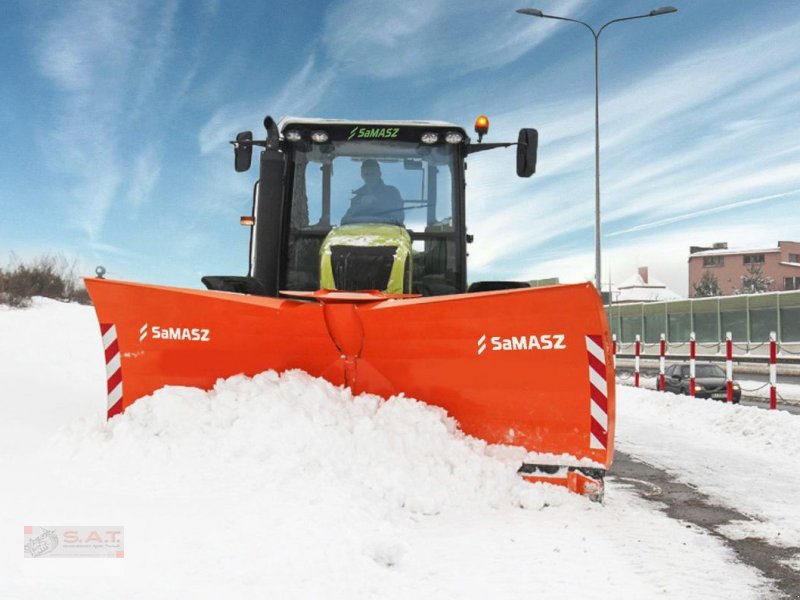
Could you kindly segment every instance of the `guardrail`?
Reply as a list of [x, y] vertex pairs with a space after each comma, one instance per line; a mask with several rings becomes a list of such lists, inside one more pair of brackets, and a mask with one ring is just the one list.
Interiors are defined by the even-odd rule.
[[[627, 344], [617, 344], [616, 335], [612, 336], [615, 364], [619, 359], [634, 358], [634, 387], [640, 387], [642, 360], [658, 360], [658, 389], [665, 390], [665, 366], [667, 356], [689, 360], [690, 373], [689, 390], [691, 395], [695, 396], [695, 368], [697, 359], [714, 362], [722, 360], [721, 344], [714, 344], [718, 351], [713, 354], [697, 354], [697, 342], [693, 331], [688, 342], [672, 343], [667, 342], [665, 334], [661, 334], [657, 345], [658, 354], [642, 353], [642, 348], [648, 346], [641, 342], [640, 336], [636, 335], [635, 342]], [[800, 351], [784, 349], [776, 340], [776, 332], [770, 332], [770, 341], [757, 346], [766, 348], [766, 356], [752, 356], [750, 345], [734, 344], [731, 333], [727, 332], [724, 347], [724, 356], [726, 376], [726, 396], [728, 403], [733, 401], [733, 362], [744, 363], [768, 364], [769, 383], [756, 389], [770, 386], [770, 409], [775, 409], [777, 404], [777, 372], [778, 358], [783, 363], [798, 366], [798, 374], [800, 374]], [[626, 346], [633, 348], [633, 354], [619, 352]], [[746, 351], [744, 355], [734, 355], [734, 349], [742, 350], [743, 346]], [[685, 350], [682, 352], [670, 352], [672, 348]]]

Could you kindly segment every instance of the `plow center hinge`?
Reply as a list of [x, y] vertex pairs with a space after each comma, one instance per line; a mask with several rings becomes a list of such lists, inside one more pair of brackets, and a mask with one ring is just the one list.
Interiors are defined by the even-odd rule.
[[331, 339], [339, 351], [344, 363], [346, 385], [355, 389], [357, 371], [357, 361], [361, 354], [363, 348], [364, 330], [355, 304], [343, 303], [324, 303], [323, 308], [325, 322]]

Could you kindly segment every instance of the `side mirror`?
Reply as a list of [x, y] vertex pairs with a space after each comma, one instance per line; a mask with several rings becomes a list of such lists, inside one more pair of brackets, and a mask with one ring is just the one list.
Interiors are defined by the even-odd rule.
[[234, 146], [235, 158], [235, 168], [236, 172], [243, 172], [249, 170], [251, 165], [253, 144], [252, 146], [253, 135], [251, 131], [244, 131], [236, 135], [236, 142]]
[[517, 149], [517, 174], [521, 177], [529, 177], [535, 173], [537, 157], [538, 143], [538, 131], [535, 129], [521, 129], [519, 133]]

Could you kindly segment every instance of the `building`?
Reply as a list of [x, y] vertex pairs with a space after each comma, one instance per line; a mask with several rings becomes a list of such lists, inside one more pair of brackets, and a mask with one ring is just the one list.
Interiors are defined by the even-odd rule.
[[635, 303], [648, 302], [661, 302], [682, 299], [680, 295], [670, 289], [663, 283], [656, 279], [649, 276], [648, 267], [640, 267], [637, 274], [633, 275], [611, 290], [612, 294], [613, 304]]
[[800, 242], [786, 241], [778, 241], [778, 248], [744, 249], [729, 249], [727, 243], [715, 243], [711, 248], [691, 246], [689, 260], [689, 297], [695, 297], [695, 285], [699, 282], [706, 271], [715, 275], [723, 295], [733, 294], [742, 287], [742, 277], [757, 269], [765, 276], [773, 280], [770, 291], [800, 290]]

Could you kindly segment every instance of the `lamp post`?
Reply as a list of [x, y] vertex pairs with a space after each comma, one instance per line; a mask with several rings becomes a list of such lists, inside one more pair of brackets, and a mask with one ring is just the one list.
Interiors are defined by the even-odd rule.
[[614, 19], [603, 24], [597, 31], [587, 23], [574, 19], [546, 14], [537, 9], [527, 8], [519, 9], [515, 12], [525, 15], [571, 22], [583, 25], [591, 32], [594, 38], [595, 78], [595, 284], [599, 294], [601, 290], [601, 231], [600, 208], [600, 181], [599, 140], [599, 85], [598, 48], [599, 36], [606, 27], [613, 23], [662, 15], [677, 12], [676, 8], [668, 6], [654, 9], [646, 14]]

